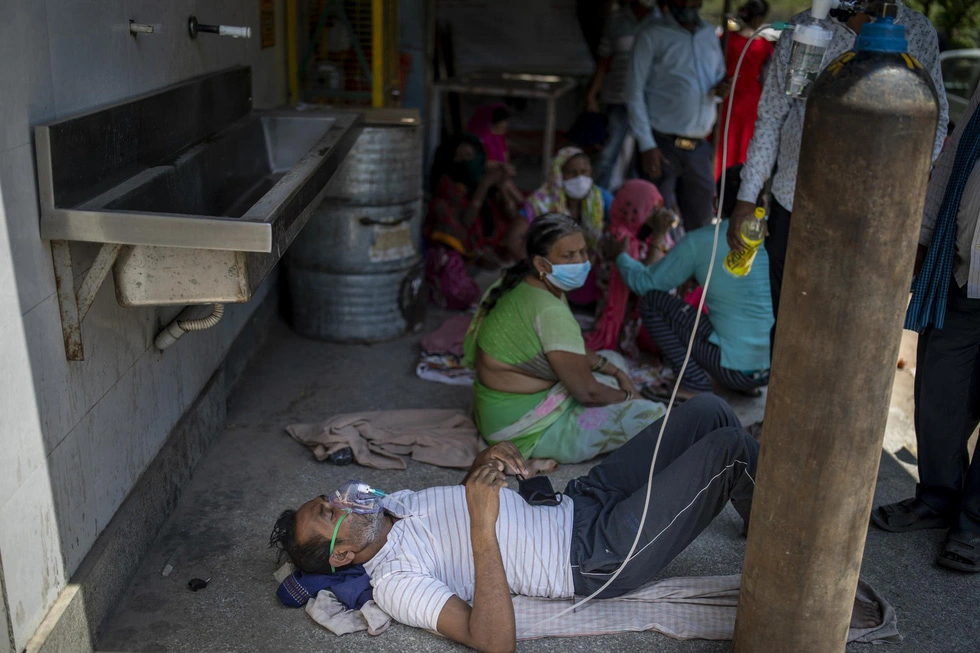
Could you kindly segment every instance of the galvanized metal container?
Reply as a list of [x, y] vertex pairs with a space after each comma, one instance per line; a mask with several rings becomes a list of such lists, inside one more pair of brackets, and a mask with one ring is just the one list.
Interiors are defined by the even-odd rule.
[[423, 181], [421, 155], [421, 143], [422, 133], [417, 120], [415, 124], [397, 121], [386, 124], [370, 124], [366, 126], [349, 154], [327, 187], [325, 200], [338, 204], [365, 205], [384, 205], [405, 202], [420, 196]]
[[375, 274], [345, 274], [292, 266], [288, 268], [287, 280], [292, 306], [291, 310], [292, 326], [297, 333], [307, 337], [342, 342], [376, 342], [398, 337], [421, 322], [424, 297], [422, 290], [423, 275], [422, 266], [414, 264], [408, 268]]
[[329, 272], [352, 274], [372, 274], [405, 269], [418, 260], [420, 253], [423, 209], [421, 199], [384, 206], [358, 206], [336, 205], [325, 199], [289, 250], [289, 260], [302, 267], [307, 267]]
[[421, 324], [424, 303], [421, 245], [423, 210], [421, 191], [421, 126], [417, 112], [386, 110], [366, 114], [367, 125], [342, 166], [328, 186], [325, 199], [294, 242], [286, 257], [286, 275], [290, 298], [290, 320], [295, 331], [307, 337], [344, 342], [372, 342], [394, 338]]

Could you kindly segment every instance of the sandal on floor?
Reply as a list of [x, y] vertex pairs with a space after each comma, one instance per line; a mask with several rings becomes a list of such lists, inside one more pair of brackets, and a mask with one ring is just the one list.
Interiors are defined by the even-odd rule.
[[871, 521], [878, 527], [886, 531], [900, 533], [928, 529], [946, 528], [950, 526], [951, 520], [945, 516], [935, 511], [916, 496], [896, 503], [880, 506], [874, 509], [871, 515]]
[[[652, 401], [664, 403], [669, 403], [671, 396], [672, 388], [655, 388], [651, 386], [643, 386], [640, 390], [641, 396]], [[675, 406], [687, 401], [687, 397], [683, 397], [679, 393], [674, 402]]]
[[943, 550], [937, 559], [937, 563], [947, 568], [963, 572], [974, 573], [980, 572], [980, 535], [959, 529], [955, 529], [950, 532]]

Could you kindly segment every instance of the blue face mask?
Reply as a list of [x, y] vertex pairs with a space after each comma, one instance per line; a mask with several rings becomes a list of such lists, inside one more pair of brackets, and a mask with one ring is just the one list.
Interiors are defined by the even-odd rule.
[[580, 288], [585, 284], [591, 270], [591, 264], [589, 260], [583, 263], [573, 264], [552, 264], [552, 271], [546, 275], [546, 278], [556, 287], [567, 292]]

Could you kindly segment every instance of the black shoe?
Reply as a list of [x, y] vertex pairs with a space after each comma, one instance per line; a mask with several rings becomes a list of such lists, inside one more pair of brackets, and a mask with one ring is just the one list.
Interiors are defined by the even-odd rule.
[[949, 528], [952, 524], [953, 519], [935, 511], [919, 498], [913, 497], [896, 503], [884, 505], [874, 509], [871, 514], [871, 521], [878, 527], [886, 531], [899, 533], [930, 529]]

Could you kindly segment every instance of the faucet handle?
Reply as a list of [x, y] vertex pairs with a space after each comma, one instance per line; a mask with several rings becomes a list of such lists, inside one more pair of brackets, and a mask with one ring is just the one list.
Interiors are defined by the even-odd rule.
[[228, 36], [234, 38], [250, 38], [251, 34], [250, 26], [238, 26], [212, 25], [199, 23], [195, 16], [190, 16], [188, 20], [188, 30], [192, 39], [196, 39], [199, 33], [213, 33], [222, 36]]
[[129, 31], [131, 35], [135, 37], [141, 34], [149, 34], [154, 33], [154, 26], [150, 24], [135, 23], [131, 18], [129, 21]]

